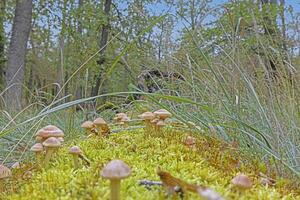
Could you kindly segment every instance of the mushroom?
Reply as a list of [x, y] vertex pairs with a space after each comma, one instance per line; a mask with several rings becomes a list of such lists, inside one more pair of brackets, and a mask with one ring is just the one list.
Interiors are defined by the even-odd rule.
[[140, 115], [138, 116], [145, 122], [146, 128], [146, 129], [150, 129], [151, 127], [151, 121], [155, 119], [155, 115], [151, 112], [145, 112]]
[[123, 125], [122, 123], [123, 127], [128, 127], [128, 122], [129, 124], [130, 118], [127, 116], [123, 117], [121, 120], [121, 124], [123, 121]]
[[11, 170], [5, 166], [4, 165], [0, 165], [0, 191], [3, 191], [4, 186], [3, 184], [5, 180], [6, 179], [12, 176]]
[[37, 143], [35, 144], [31, 147], [30, 151], [35, 152], [36, 156], [36, 161], [37, 165], [40, 165], [41, 161], [41, 156], [44, 149], [42, 144], [41, 143]]
[[36, 135], [37, 138], [36, 139], [42, 142], [44, 142], [47, 138], [54, 137], [64, 137], [64, 134], [62, 130], [57, 127], [53, 125], [48, 125], [44, 127], [37, 132]]
[[186, 138], [184, 143], [189, 147], [193, 149], [191, 150], [196, 150], [196, 138], [195, 138], [191, 136], [187, 136], [187, 138]]
[[243, 174], [240, 174], [236, 176], [231, 180], [231, 182], [233, 185], [235, 187], [240, 190], [244, 190], [249, 189], [251, 188], [253, 184], [251, 180], [247, 175]]
[[127, 114], [123, 113], [117, 113], [115, 117], [114, 116], [114, 121], [118, 124], [122, 125], [125, 123], [120, 123], [123, 121], [120, 121], [124, 118], [128, 117]]
[[102, 133], [100, 134], [105, 135], [110, 131], [107, 123], [103, 118], [99, 117], [100, 118], [97, 118], [93, 121], [95, 122], [93, 122], [97, 129], [98, 133]]
[[78, 158], [80, 154], [81, 156], [82, 152], [80, 148], [81, 147], [75, 146], [74, 146], [69, 149], [69, 153], [73, 156], [74, 164], [75, 169], [78, 169], [79, 167], [79, 158]]
[[15, 162], [11, 167], [13, 169], [20, 169], [21, 167], [20, 163], [19, 162]]
[[162, 120], [159, 120], [155, 125], [155, 129], [158, 131], [160, 131], [162, 127], [163, 127], [167, 124]]
[[46, 165], [47, 167], [50, 160], [52, 155], [61, 145], [60, 141], [56, 138], [54, 137], [50, 137], [44, 141], [43, 144], [43, 145], [46, 149], [45, 163], [45, 167]]
[[172, 116], [172, 114], [168, 111], [164, 109], [160, 109], [154, 112], [155, 116], [156, 116], [160, 119], [164, 121], [166, 119]]
[[204, 188], [206, 189], [198, 189], [198, 193], [203, 199], [208, 200], [224, 200], [224, 199], [220, 194], [213, 190], [209, 188]]
[[84, 121], [86, 122], [82, 123], [81, 128], [84, 128], [86, 131], [86, 133], [88, 136], [93, 134], [94, 129], [94, 125], [92, 121]]
[[111, 198], [111, 200], [119, 200], [120, 198], [120, 184], [121, 180], [126, 178], [131, 175], [131, 171], [130, 167], [121, 160], [112, 160], [104, 167], [101, 173], [102, 177], [110, 180]]

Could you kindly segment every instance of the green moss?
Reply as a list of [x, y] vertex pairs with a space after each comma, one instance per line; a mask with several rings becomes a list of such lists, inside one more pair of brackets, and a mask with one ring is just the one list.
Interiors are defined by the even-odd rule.
[[[234, 155], [232, 151], [220, 150], [223, 146], [219, 143], [213, 140], [197, 137], [198, 150], [194, 151], [182, 144], [182, 140], [186, 137], [188, 133], [167, 130], [160, 136], [152, 136], [142, 130], [118, 133], [106, 138], [93, 138], [86, 140], [79, 140], [67, 145], [58, 152], [49, 167], [40, 171], [33, 171], [33, 177], [29, 180], [15, 180], [12, 184], [16, 187], [15, 192], [8, 194], [3, 194], [2, 199], [12, 200], [21, 199], [37, 199], [49, 200], [58, 199], [64, 200], [71, 199], [109, 199], [109, 181], [101, 178], [99, 174], [103, 166], [112, 159], [121, 159], [127, 163], [132, 169], [132, 176], [122, 182], [122, 186], [121, 196], [125, 199], [164, 199], [164, 195], [163, 188], [157, 187], [150, 191], [138, 185], [138, 180], [144, 179], [153, 180], [160, 180], [156, 174], [156, 170], [158, 166], [168, 171], [173, 175], [190, 183], [208, 186], [221, 194], [227, 199], [300, 199], [300, 197], [295, 195], [290, 191], [288, 195], [283, 195], [282, 188], [267, 187], [260, 185], [258, 180], [255, 175], [256, 171], [254, 170], [252, 175], [249, 166], [247, 168], [242, 164], [235, 166], [237, 162], [240, 158], [238, 154]], [[231, 188], [230, 181], [239, 171], [249, 174], [255, 180], [255, 185], [252, 189], [242, 193], [236, 192]], [[74, 170], [72, 157], [68, 154], [68, 148], [74, 144], [79, 145], [85, 154], [91, 161], [91, 166], [86, 166], [81, 162], [82, 166], [79, 170]], [[196, 194], [186, 194], [186, 199], [199, 199]]]

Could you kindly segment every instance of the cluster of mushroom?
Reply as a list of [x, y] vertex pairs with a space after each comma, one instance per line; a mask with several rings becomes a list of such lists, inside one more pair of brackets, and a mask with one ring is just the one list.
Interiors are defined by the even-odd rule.
[[110, 133], [110, 129], [107, 123], [103, 118], [99, 117], [92, 122], [93, 121], [86, 121], [80, 126], [85, 129], [88, 136], [89, 137], [93, 136], [94, 135], [101, 135], [106, 136]]
[[117, 113], [115, 117], [113, 119], [116, 123], [116, 124], [120, 125], [124, 127], [128, 127], [128, 122], [129, 124], [130, 119], [127, 115], [126, 113]]
[[47, 166], [52, 156], [59, 147], [61, 147], [61, 144], [64, 140], [64, 134], [62, 130], [57, 127], [53, 125], [48, 125], [37, 131], [36, 135], [36, 143], [32, 146], [30, 150], [36, 153], [37, 165], [39, 165], [42, 163], [42, 159], [44, 151], [45, 149], [46, 153], [44, 161], [44, 165]]
[[145, 112], [138, 116], [145, 122], [146, 128], [146, 129], [150, 129], [153, 128], [158, 131], [160, 128], [165, 126], [166, 125], [165, 120], [173, 115], [168, 111], [164, 109], [159, 109], [159, 110], [152, 112]]

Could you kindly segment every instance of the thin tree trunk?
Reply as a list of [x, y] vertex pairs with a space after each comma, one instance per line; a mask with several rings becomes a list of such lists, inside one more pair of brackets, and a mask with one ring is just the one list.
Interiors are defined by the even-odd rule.
[[8, 110], [13, 111], [18, 111], [21, 107], [22, 89], [22, 85], [24, 80], [25, 62], [27, 49], [27, 45], [29, 34], [31, 29], [32, 11], [32, 0], [17, 0], [15, 11], [15, 14], [13, 22], [12, 30], [12, 34], [8, 51], [8, 57], [6, 73], [6, 86], [10, 88], [6, 91], [6, 102]]
[[5, 59], [5, 54], [4, 50], [5, 44], [5, 30], [4, 32], [5, 10], [6, 0], [1, 0], [0, 3], [0, 87], [2, 90], [2, 86], [4, 85], [3, 77], [4, 75]]
[[99, 59], [97, 62], [97, 63], [99, 67], [99, 72], [97, 77], [96, 78], [96, 83], [94, 87], [92, 89], [91, 96], [97, 96], [102, 82], [103, 84], [105, 77], [105, 66], [104, 68], [105, 60], [105, 56], [106, 46], [108, 41], [109, 31], [109, 24], [110, 12], [112, 1], [113, 0], [105, 0], [104, 11], [105, 14], [107, 19], [107, 23], [102, 27], [100, 43], [99, 47], [101, 50], [99, 54]]
[[[84, 4], [83, 0], [78, 0], [78, 5], [79, 13], [80, 13], [78, 17], [77, 28], [78, 34], [79, 32], [80, 37], [82, 37], [83, 31], [81, 17], [82, 14], [81, 13], [82, 8]], [[81, 82], [76, 82], [76, 88], [75, 95], [75, 99], [79, 99], [82, 98], [83, 85], [82, 87]]]

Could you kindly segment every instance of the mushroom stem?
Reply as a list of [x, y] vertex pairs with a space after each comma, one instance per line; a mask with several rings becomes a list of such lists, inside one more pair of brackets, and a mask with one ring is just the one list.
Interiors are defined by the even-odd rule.
[[47, 147], [46, 150], [45, 160], [44, 161], [45, 167], [47, 167], [51, 158], [51, 157], [55, 150], [55, 148]]
[[4, 190], [4, 186], [3, 181], [4, 180], [0, 181], [0, 192], [2, 193]]
[[115, 180], [111, 180], [110, 185], [111, 195], [110, 193], [111, 199], [112, 200], [120, 200], [120, 184], [121, 180], [119, 179], [113, 179]]
[[40, 168], [41, 164], [41, 159], [42, 155], [41, 152], [36, 152], [36, 164], [37, 168]]
[[75, 170], [76, 169], [80, 168], [79, 167], [79, 162], [78, 155], [77, 154], [73, 154], [73, 158]]

